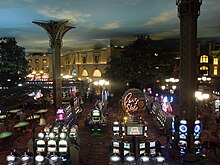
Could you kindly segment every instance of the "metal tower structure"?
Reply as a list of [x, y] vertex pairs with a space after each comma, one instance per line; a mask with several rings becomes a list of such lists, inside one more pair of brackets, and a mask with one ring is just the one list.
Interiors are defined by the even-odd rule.
[[62, 20], [64, 21], [49, 21], [47, 22], [33, 21], [33, 23], [38, 25], [43, 28], [46, 32], [50, 40], [50, 42], [49, 43], [52, 50], [52, 56], [53, 84], [53, 94], [54, 106], [55, 110], [60, 107], [62, 106], [62, 87], [61, 68], [61, 60], [60, 56], [61, 54], [62, 40], [66, 32], [75, 27], [69, 26], [67, 26], [68, 21], [66, 20]]
[[187, 145], [183, 159], [187, 161], [194, 161], [198, 158], [196, 158], [194, 141], [194, 128], [196, 117], [195, 102], [196, 80], [196, 62], [197, 28], [197, 20], [200, 14], [200, 7], [202, 3], [202, 0], [176, 0], [176, 4], [178, 7], [178, 16], [180, 20], [180, 81], [179, 88], [180, 92], [179, 97], [179, 114], [180, 120], [183, 119], [187, 122]]

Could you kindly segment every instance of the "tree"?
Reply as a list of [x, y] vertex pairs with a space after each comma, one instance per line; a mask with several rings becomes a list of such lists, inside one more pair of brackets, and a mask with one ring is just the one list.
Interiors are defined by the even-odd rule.
[[[113, 59], [109, 62], [109, 66], [106, 70], [105, 75], [104, 73], [105, 78], [112, 80], [110, 81], [116, 82], [122, 86], [128, 86], [129, 88], [134, 87], [139, 88], [143, 88], [150, 84], [155, 84], [160, 81], [172, 75], [172, 73], [174, 66], [174, 55], [169, 53], [172, 50], [169, 50], [165, 47], [158, 41], [154, 41], [148, 36], [139, 35], [134, 42], [127, 46], [123, 52], [121, 53], [121, 57], [118, 59]], [[114, 83], [112, 84], [114, 87]]]
[[0, 77], [1, 75], [0, 83], [9, 85], [8, 79], [9, 80], [10, 80], [12, 86], [16, 85], [16, 84], [25, 80], [25, 77], [28, 73], [28, 62], [25, 58], [25, 49], [22, 47], [18, 46], [16, 41], [15, 38], [7, 37], [3, 38], [0, 38], [1, 43], [0, 44]]

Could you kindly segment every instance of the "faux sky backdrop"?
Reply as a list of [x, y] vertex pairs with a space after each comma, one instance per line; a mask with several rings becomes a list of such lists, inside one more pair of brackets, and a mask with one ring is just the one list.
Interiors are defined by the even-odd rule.
[[[42, 20], [42, 21], [67, 19], [70, 25], [77, 27], [66, 33], [63, 40], [63, 50], [66, 51], [73, 51], [72, 50], [92, 48], [94, 44], [100, 44], [106, 47], [109, 43], [110, 39], [112, 39], [132, 37], [138, 34], [148, 34], [152, 39], [179, 38], [179, 19], [177, 16], [177, 11], [176, 0], [61, 0], [0, 0], [0, 37], [10, 36], [11, 37], [15, 37], [19, 45], [25, 47], [26, 52], [46, 52], [49, 47], [49, 40], [44, 30], [40, 27], [32, 23], [32, 21]], [[198, 37], [220, 37], [220, 0], [203, 0], [201, 8], [201, 14], [198, 20]]]

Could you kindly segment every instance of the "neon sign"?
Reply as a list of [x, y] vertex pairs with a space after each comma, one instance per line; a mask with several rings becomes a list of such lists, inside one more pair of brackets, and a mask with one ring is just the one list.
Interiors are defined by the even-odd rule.
[[124, 104], [123, 102], [124, 107], [126, 110], [126, 112], [131, 111], [137, 111], [139, 108], [138, 104], [139, 100], [138, 98], [132, 98], [132, 93], [128, 93], [125, 97], [124, 100]]

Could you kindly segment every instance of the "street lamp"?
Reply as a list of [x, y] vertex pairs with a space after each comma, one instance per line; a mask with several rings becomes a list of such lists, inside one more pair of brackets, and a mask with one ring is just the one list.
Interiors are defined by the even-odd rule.
[[102, 80], [96, 81], [93, 82], [93, 83], [95, 86], [99, 86], [100, 89], [101, 99], [102, 102], [105, 101], [104, 96], [103, 92], [104, 94], [103, 87], [104, 89], [106, 85], [107, 86], [110, 84], [109, 81], [107, 81], [103, 79]]

